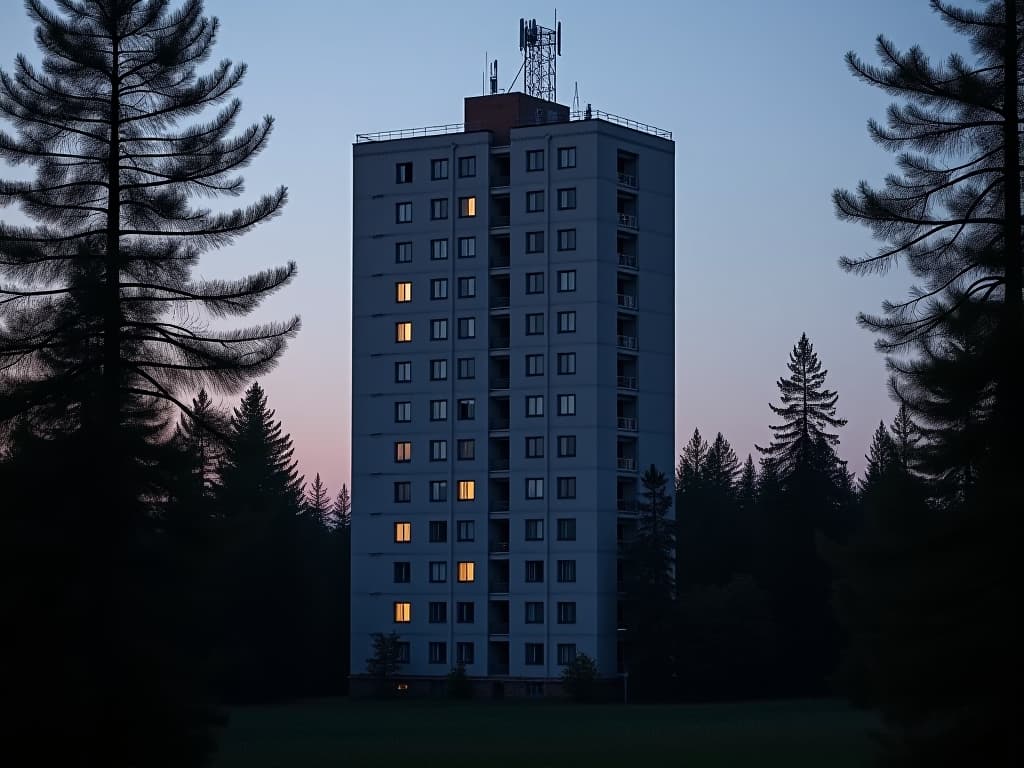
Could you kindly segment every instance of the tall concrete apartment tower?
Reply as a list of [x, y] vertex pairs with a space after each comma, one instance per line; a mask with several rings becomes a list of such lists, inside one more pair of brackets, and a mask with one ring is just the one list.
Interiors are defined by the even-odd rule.
[[461, 664], [484, 695], [539, 695], [556, 691], [563, 667], [580, 651], [594, 658], [604, 678], [621, 673], [618, 545], [635, 520], [641, 473], [652, 464], [671, 478], [674, 461], [674, 143], [665, 131], [597, 111], [580, 112], [521, 92], [466, 98], [464, 124], [358, 136], [353, 151], [352, 567], [351, 666], [355, 693], [371, 685], [365, 675], [374, 633], [398, 633], [401, 663], [393, 684], [412, 693], [442, 689], [449, 670]]

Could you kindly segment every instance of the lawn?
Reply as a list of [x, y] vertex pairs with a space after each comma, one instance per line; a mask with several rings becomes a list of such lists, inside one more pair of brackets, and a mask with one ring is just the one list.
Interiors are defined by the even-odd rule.
[[435, 766], [489, 768], [493, 766], [617, 766], [624, 768], [670, 765], [688, 768], [766, 766], [785, 768], [861, 768], [870, 764], [872, 716], [833, 701], [800, 701], [705, 705], [578, 705], [555, 702], [525, 702], [365, 701], [327, 700], [284, 706], [233, 710], [214, 768], [332, 768], [336, 766]]

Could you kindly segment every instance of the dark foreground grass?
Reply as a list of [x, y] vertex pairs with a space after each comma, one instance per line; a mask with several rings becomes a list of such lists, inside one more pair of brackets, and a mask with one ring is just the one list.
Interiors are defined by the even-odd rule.
[[567, 767], [611, 766], [641, 768], [647, 766], [824, 768], [863, 768], [870, 764], [872, 717], [833, 701], [799, 701], [704, 705], [578, 705], [554, 702], [527, 702], [363, 701], [327, 700], [282, 707], [246, 708], [233, 711], [214, 768], [332, 768], [336, 766], [435, 766], [492, 768], [496, 766]]

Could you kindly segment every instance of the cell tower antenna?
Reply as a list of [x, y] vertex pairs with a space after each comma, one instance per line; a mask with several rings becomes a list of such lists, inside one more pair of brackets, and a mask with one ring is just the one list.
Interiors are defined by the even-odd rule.
[[550, 29], [539, 25], [535, 19], [520, 19], [520, 49], [523, 53], [524, 92], [532, 96], [549, 101], [555, 101], [557, 96], [557, 59], [561, 54], [561, 26], [557, 19], [556, 11], [555, 29]]
[[578, 112], [580, 108], [579, 96], [578, 89], [578, 81], [574, 81], [574, 95], [572, 105], [572, 109], [574, 112]]

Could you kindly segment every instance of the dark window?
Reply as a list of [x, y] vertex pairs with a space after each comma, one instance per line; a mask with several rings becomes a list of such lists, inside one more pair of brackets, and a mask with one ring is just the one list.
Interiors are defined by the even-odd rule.
[[558, 353], [557, 362], [559, 375], [572, 375], [576, 373], [576, 353], [572, 352], [566, 353]]
[[535, 232], [526, 232], [526, 253], [544, 253], [544, 233], [540, 231]]
[[405, 162], [396, 164], [396, 183], [400, 184], [412, 182], [413, 174], [413, 164], [410, 162]]
[[411, 579], [411, 566], [409, 562], [393, 562], [393, 577], [394, 583], [409, 583]]
[[541, 376], [544, 372], [544, 356], [541, 354], [529, 354], [525, 356], [526, 370], [526, 376]]
[[557, 602], [557, 623], [562, 624], [576, 624], [576, 602]]
[[430, 421], [446, 421], [448, 417], [447, 405], [448, 401], [444, 399], [430, 400]]
[[447, 602], [430, 602], [428, 605], [429, 623], [438, 624], [447, 623]]
[[458, 283], [459, 298], [468, 298], [475, 297], [476, 293], [476, 278], [471, 276], [467, 277], [460, 277]]
[[576, 560], [557, 560], [558, 582], [565, 583], [576, 582]]
[[458, 373], [458, 379], [475, 379], [475, 358], [471, 357], [457, 359]]
[[525, 603], [525, 623], [530, 624], [544, 624], [544, 606], [543, 602], [535, 601], [529, 601]]
[[447, 521], [443, 520], [429, 521], [429, 542], [434, 543], [447, 543]]
[[412, 242], [397, 242], [396, 245], [395, 259], [396, 263], [408, 263], [412, 261]]
[[458, 410], [457, 417], [459, 421], [471, 420], [475, 420], [475, 399], [471, 398], [457, 400]]
[[458, 158], [458, 175], [463, 178], [476, 176], [476, 156], [467, 156]]
[[526, 458], [542, 458], [544, 455], [544, 437], [540, 436], [531, 436], [525, 438], [525, 452]]
[[435, 239], [431, 241], [431, 260], [448, 260], [448, 239]]
[[544, 291], [544, 273], [540, 272], [531, 272], [526, 274], [526, 294], [542, 294]]
[[570, 210], [576, 208], [576, 189], [573, 188], [558, 189], [558, 210]]
[[429, 649], [429, 663], [434, 664], [447, 664], [447, 644], [444, 642], [430, 642], [428, 647]]
[[461, 520], [457, 522], [457, 541], [462, 542], [471, 542], [475, 540], [475, 521], [471, 520]]
[[431, 300], [443, 300], [448, 298], [448, 283], [447, 278], [436, 278], [431, 280]]
[[429, 581], [432, 583], [443, 583], [447, 581], [447, 561], [431, 561], [429, 564]]
[[431, 322], [431, 340], [447, 340], [448, 336], [448, 320], [443, 318], [441, 319], [433, 319]]
[[576, 541], [576, 518], [559, 518], [557, 521], [557, 539], [560, 541]]
[[572, 292], [576, 291], [576, 270], [563, 270], [558, 272], [558, 292]]
[[475, 439], [459, 439], [457, 442], [458, 460], [475, 460]]
[[458, 258], [472, 258], [476, 256], [476, 238], [472, 236], [470, 237], [460, 237], [458, 240]]
[[564, 311], [562, 312], [558, 312], [558, 333], [574, 333], [576, 330], [576, 311]]
[[525, 661], [526, 665], [544, 665], [544, 645], [541, 643], [525, 643]]
[[576, 229], [564, 229], [562, 230], [558, 230], [558, 251], [572, 251], [576, 250]]
[[396, 644], [396, 660], [398, 663], [407, 664], [410, 662], [410, 643], [407, 641], [401, 641]]
[[558, 457], [576, 457], [576, 435], [562, 435], [558, 437]]
[[412, 406], [411, 402], [403, 401], [401, 402], [395, 402], [395, 422], [400, 423], [404, 423], [411, 422], [412, 418]]
[[576, 403], [574, 394], [563, 394], [558, 396], [558, 414], [561, 416], [574, 416], [576, 413]]
[[526, 396], [526, 417], [542, 417], [544, 414], [544, 409], [543, 396], [541, 395]]
[[576, 477], [559, 477], [557, 480], [557, 494], [559, 499], [572, 499], [576, 498]]
[[572, 146], [573, 147], [562, 147], [558, 148], [558, 169], [575, 168], [576, 166], [576, 147]]
[[525, 522], [525, 541], [539, 541], [543, 540], [543, 519], [527, 519]]
[[543, 335], [544, 331], [544, 317], [543, 313], [528, 313], [526, 316], [526, 335]]
[[447, 499], [447, 480], [435, 480], [429, 482], [430, 502], [445, 502]]
[[447, 360], [443, 359], [430, 360], [430, 379], [433, 381], [440, 381], [447, 380]]
[[412, 222], [412, 202], [400, 202], [396, 204], [396, 223], [408, 223]]
[[544, 209], [544, 190], [536, 190], [526, 192], [526, 212], [542, 212]]
[[474, 642], [456, 642], [456, 664], [466, 666], [473, 664], [475, 660], [474, 646]]
[[456, 619], [457, 623], [473, 624], [475, 620], [475, 602], [456, 602]]
[[442, 220], [448, 218], [448, 198], [436, 198], [431, 200], [431, 220]]
[[395, 481], [393, 485], [395, 503], [407, 503], [411, 501], [411, 481]]
[[526, 478], [526, 498], [532, 500], [539, 499], [543, 499], [544, 495], [544, 478]]
[[525, 581], [529, 583], [542, 583], [544, 580], [544, 561], [540, 560], [529, 560], [525, 562]]
[[430, 461], [447, 461], [447, 440], [430, 440]]
[[544, 150], [528, 150], [526, 153], [526, 168], [527, 172], [540, 171], [544, 169]]
[[470, 339], [475, 338], [475, 317], [458, 318], [458, 337], [461, 339]]
[[448, 178], [448, 164], [449, 162], [447, 158], [440, 158], [431, 160], [431, 176], [432, 180], [443, 180]]
[[564, 666], [570, 665], [575, 661], [577, 654], [576, 645], [571, 643], [560, 643], [557, 645], [558, 659], [558, 664]]

